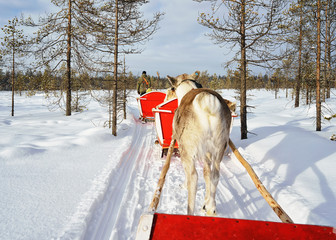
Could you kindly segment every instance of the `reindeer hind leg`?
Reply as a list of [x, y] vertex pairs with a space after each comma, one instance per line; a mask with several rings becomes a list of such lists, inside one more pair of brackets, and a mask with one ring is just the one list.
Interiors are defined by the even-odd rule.
[[206, 212], [206, 207], [208, 204], [210, 199], [211, 181], [211, 176], [210, 178], [211, 170], [211, 154], [209, 153], [207, 153], [203, 160], [203, 172], [205, 183], [205, 191], [206, 189], [204, 200], [203, 210]]
[[188, 212], [187, 210], [188, 215], [193, 215], [194, 213], [195, 206], [195, 202], [197, 187], [198, 176], [193, 159], [191, 157], [187, 156], [181, 156], [181, 158], [185, 173], [187, 182], [188, 198]]
[[215, 199], [217, 186], [219, 181], [220, 165], [224, 152], [225, 151], [220, 151], [220, 153], [216, 156], [213, 157], [211, 163], [210, 182], [210, 195], [209, 199], [205, 205], [206, 215], [211, 216], [217, 215], [216, 214], [216, 204]]

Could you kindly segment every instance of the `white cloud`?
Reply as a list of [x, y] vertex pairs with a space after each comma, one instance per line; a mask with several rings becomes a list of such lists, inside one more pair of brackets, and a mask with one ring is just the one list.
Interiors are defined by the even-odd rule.
[[[2, 26], [8, 23], [8, 20], [10, 20], [17, 16], [19, 19], [22, 13], [26, 16], [30, 16], [35, 17], [42, 15], [46, 12], [50, 12], [49, 11], [52, 7], [52, 5], [49, 0], [0, 0], [0, 26]], [[2, 31], [0, 31], [0, 34], [2, 34]]]
[[157, 70], [164, 75], [177, 75], [186, 72], [192, 72], [197, 69], [201, 70], [207, 70], [211, 73], [215, 73], [223, 75], [226, 72], [221, 64], [231, 59], [226, 59], [224, 52], [228, 53], [230, 51], [214, 44], [210, 39], [203, 35], [210, 30], [198, 24], [197, 20], [199, 12], [206, 11], [210, 3], [201, 4], [192, 1], [170, 0], [172, 1], [158, 0], [149, 3], [147, 8], [144, 8], [145, 16], [150, 16], [153, 11], [165, 11], [164, 19], [160, 23], [160, 28], [150, 41], [145, 45], [145, 49], [141, 55], [126, 56], [126, 64], [130, 65], [130, 70], [137, 75], [143, 70], [147, 70], [148, 74], [155, 75]]
[[[200, 25], [197, 21], [198, 16], [200, 12], [207, 12], [210, 7], [210, 3], [198, 3], [191, 0], [153, 0], [142, 7], [145, 18], [151, 18], [156, 11], [165, 12], [163, 20], [159, 23], [160, 28], [152, 37], [152, 39], [139, 47], [144, 49], [142, 54], [126, 56], [126, 63], [134, 74], [140, 74], [144, 69], [151, 75], [156, 75], [156, 71], [160, 72], [162, 76], [169, 74], [173, 76], [186, 72], [189, 73], [198, 69], [202, 71], [207, 70], [211, 73], [216, 73], [222, 75], [226, 72], [223, 67], [223, 63], [232, 59], [227, 56], [229, 50], [216, 45], [207, 37], [203, 35], [210, 30]], [[23, 11], [27, 17], [29, 15], [36, 17], [50, 11], [52, 6], [49, 0], [0, 0], [0, 25], [6, 24], [8, 20], [20, 15]], [[2, 35], [2, 31], [0, 31], [0, 38]]]

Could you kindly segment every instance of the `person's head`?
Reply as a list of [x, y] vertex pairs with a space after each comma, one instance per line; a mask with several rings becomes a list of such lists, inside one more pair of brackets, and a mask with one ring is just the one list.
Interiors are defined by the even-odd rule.
[[146, 71], [143, 71], [142, 74], [146, 75]]

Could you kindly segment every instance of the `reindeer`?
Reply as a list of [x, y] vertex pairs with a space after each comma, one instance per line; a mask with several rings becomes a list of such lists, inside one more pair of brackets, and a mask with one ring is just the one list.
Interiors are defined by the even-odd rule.
[[172, 88], [168, 88], [166, 91], [166, 98], [165, 96], [164, 102], [166, 102], [172, 99], [177, 98], [174, 87], [170, 87]]
[[[200, 159], [203, 163], [203, 172], [206, 186], [205, 199], [203, 208], [207, 215], [216, 215], [216, 209], [215, 196], [219, 178], [220, 164], [229, 142], [229, 136], [232, 118], [230, 109], [224, 99], [216, 92], [209, 89], [197, 88], [197, 83], [194, 81], [199, 77], [199, 72], [197, 71], [191, 75], [185, 74], [180, 75], [176, 78], [168, 76], [167, 77], [175, 91], [178, 100], [179, 106], [176, 111], [173, 122], [173, 130], [172, 139], [176, 139], [179, 145], [179, 149], [182, 163], [185, 171], [188, 194], [188, 214], [193, 215], [194, 213], [198, 176], [195, 166], [195, 162]], [[231, 104], [234, 109], [236, 104]]]

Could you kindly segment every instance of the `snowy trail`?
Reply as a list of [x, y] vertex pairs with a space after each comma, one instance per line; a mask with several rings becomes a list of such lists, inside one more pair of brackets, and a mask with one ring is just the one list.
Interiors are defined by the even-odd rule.
[[103, 200], [102, 204], [99, 205], [99, 209], [96, 209], [95, 213], [88, 225], [89, 226], [85, 234], [84, 239], [109, 239], [117, 221], [121, 216], [125, 217], [126, 213], [124, 210], [123, 206], [127, 200], [129, 194], [132, 190], [135, 179], [138, 172], [135, 170], [142, 159], [144, 154], [148, 151], [149, 146], [148, 141], [151, 137], [148, 133], [150, 132], [150, 127], [137, 122], [135, 128], [132, 141], [130, 147], [123, 154], [118, 165], [111, 176], [109, 186]]
[[[115, 240], [134, 239], [141, 214], [146, 212], [150, 203], [165, 159], [160, 157], [161, 153], [161, 147], [154, 144], [156, 137], [155, 129], [153, 123], [142, 124], [135, 120], [135, 126], [130, 146], [122, 155], [119, 164], [110, 175], [109, 185], [101, 204], [97, 204], [97, 209], [93, 210], [93, 216], [87, 224], [88, 228], [81, 239], [111, 239]], [[259, 192], [245, 169], [230, 150], [221, 162], [220, 179], [216, 193], [217, 217], [281, 222], [280, 220]], [[252, 166], [265, 186], [291, 217], [291, 211], [295, 212], [298, 206], [305, 212], [309, 212], [308, 205], [303, 201], [304, 197], [289, 186], [284, 185], [284, 180], [265, 165], [259, 163], [258, 155], [240, 148], [241, 153]], [[186, 214], [187, 192], [182, 186], [185, 177], [182, 165], [178, 157], [173, 157], [166, 179], [157, 212], [172, 214]], [[203, 215], [202, 207], [204, 199], [205, 187], [201, 163], [197, 163], [196, 167], [198, 174], [198, 189], [196, 197], [196, 215]], [[133, 112], [135, 119], [138, 115]]]
[[[153, 126], [150, 124], [142, 124], [136, 121], [135, 128], [132, 141], [128, 149], [122, 155], [118, 165], [111, 175], [109, 186], [102, 202], [94, 212], [93, 216], [88, 225], [87, 231], [84, 235], [83, 239], [128, 239], [130, 232], [137, 228], [138, 220], [143, 212], [143, 207], [148, 204], [147, 200], [142, 197], [147, 194], [150, 196], [150, 191], [144, 186], [153, 185], [146, 181], [147, 176], [150, 172], [150, 164], [145, 162], [152, 160], [152, 150], [154, 142]], [[127, 236], [122, 236], [123, 233], [127, 233]]]
[[[139, 115], [135, 91], [128, 103], [128, 118], [118, 126], [118, 136], [114, 137], [104, 125], [106, 118], [106, 109], [97, 102], [91, 101], [87, 110], [81, 113], [75, 113], [69, 118], [59, 111], [51, 112], [45, 107], [45, 96], [41, 93], [31, 97], [16, 95], [16, 117], [10, 117], [10, 92], [0, 92], [0, 167], [0, 192], [5, 193], [0, 199], [0, 239], [11, 239], [15, 240], [28, 239], [102, 239], [125, 240], [134, 239], [141, 214], [146, 212], [152, 199], [165, 158], [161, 158], [161, 147], [154, 144], [156, 133], [153, 123], [142, 124], [136, 120]], [[256, 107], [249, 115], [249, 131], [254, 133], [245, 140], [240, 140], [240, 125], [238, 120], [234, 122], [231, 138], [240, 152], [250, 164], [266, 188], [295, 223], [335, 226], [336, 177], [334, 173], [336, 153], [335, 142], [328, 139], [336, 132], [335, 119], [323, 123], [323, 131], [315, 132], [313, 119], [315, 115], [314, 107], [309, 106], [293, 107], [293, 102], [283, 97], [274, 100], [274, 93], [263, 90], [251, 90], [249, 96], [250, 105]], [[246, 171], [232, 153], [225, 155], [221, 164], [220, 179], [216, 196], [218, 217], [273, 221], [280, 221], [256, 188]], [[157, 212], [172, 214], [186, 214], [187, 206], [187, 190], [181, 187], [185, 178], [180, 158], [173, 157], [163, 190]], [[198, 162], [196, 167], [199, 178], [196, 199], [196, 215], [203, 215], [202, 209], [205, 189], [202, 167]], [[236, 93], [231, 90], [221, 90], [221, 94], [233, 100]], [[324, 104], [335, 112], [336, 98], [331, 98]]]
[[[94, 212], [83, 238], [87, 240], [92, 239], [102, 240], [105, 239], [134, 239], [137, 227], [141, 214], [146, 212], [151, 200], [164, 160], [160, 158], [161, 150], [159, 146], [154, 145], [156, 134], [152, 123], [143, 124], [136, 122], [132, 141], [129, 147], [123, 154], [118, 165], [111, 175], [109, 186], [102, 202]], [[246, 172], [246, 171], [232, 153], [225, 156], [221, 164], [221, 174], [216, 197], [218, 217], [279, 221], [279, 220], [257, 190]], [[187, 190], [181, 187], [184, 181], [184, 172], [179, 158], [173, 156], [168, 173], [158, 209], [157, 211], [172, 214], [186, 214], [186, 206]], [[197, 169], [199, 178], [196, 205], [197, 215], [203, 215], [201, 208], [204, 198], [205, 186], [201, 164], [197, 164]]]

